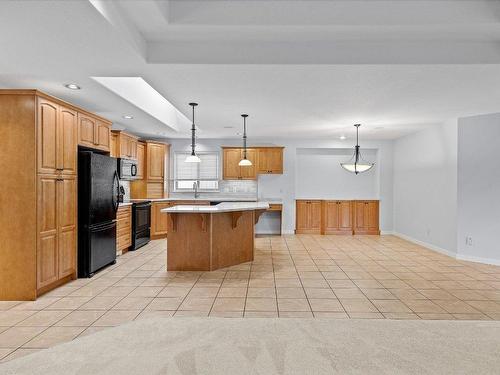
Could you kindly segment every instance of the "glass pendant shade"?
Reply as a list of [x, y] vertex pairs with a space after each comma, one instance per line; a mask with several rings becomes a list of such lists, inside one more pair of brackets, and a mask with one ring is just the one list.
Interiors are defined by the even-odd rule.
[[252, 162], [249, 160], [245, 158], [241, 160], [240, 161], [238, 165], [241, 166], [252, 166]]
[[359, 129], [360, 123], [353, 126], [355, 126], [357, 130], [357, 141], [353, 157], [347, 162], [341, 163], [341, 167], [350, 172], [357, 174], [365, 172], [371, 169], [375, 164], [367, 162], [362, 158], [360, 150], [359, 141]]
[[195, 115], [195, 107], [199, 104], [195, 103], [189, 103], [189, 104], [192, 108], [192, 118], [191, 139], [191, 155], [187, 156], [185, 160], [185, 162], [190, 163], [200, 163], [201, 159], [196, 155], [195, 150], [196, 144], [195, 142], [196, 138]]
[[246, 126], [246, 118], [249, 116], [246, 114], [242, 114], [241, 116], [243, 117], [244, 123], [243, 142], [243, 147], [244, 151], [243, 157], [240, 161], [238, 165], [241, 166], [252, 166], [252, 162], [251, 161], [247, 159], [247, 145]]
[[201, 162], [201, 160], [197, 155], [193, 154], [186, 157], [185, 162], [192, 163], [197, 163]]

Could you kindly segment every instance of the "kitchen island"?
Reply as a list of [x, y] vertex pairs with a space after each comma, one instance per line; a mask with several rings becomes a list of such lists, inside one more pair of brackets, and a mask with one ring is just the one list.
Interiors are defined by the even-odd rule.
[[254, 227], [261, 214], [269, 208], [269, 204], [265, 202], [224, 202], [213, 206], [201, 205], [189, 205], [175, 206], [163, 209], [162, 213], [168, 215], [167, 271], [211, 271], [254, 260]]

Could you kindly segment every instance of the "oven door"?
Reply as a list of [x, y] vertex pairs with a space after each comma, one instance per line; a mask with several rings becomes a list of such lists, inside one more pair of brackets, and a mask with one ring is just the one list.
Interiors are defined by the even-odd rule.
[[137, 162], [133, 160], [125, 159], [122, 158], [118, 159], [118, 164], [119, 176], [121, 180], [133, 180], [137, 179]]
[[137, 232], [141, 232], [150, 229], [151, 219], [151, 203], [142, 203], [140, 204], [136, 204], [134, 208], [134, 230]]

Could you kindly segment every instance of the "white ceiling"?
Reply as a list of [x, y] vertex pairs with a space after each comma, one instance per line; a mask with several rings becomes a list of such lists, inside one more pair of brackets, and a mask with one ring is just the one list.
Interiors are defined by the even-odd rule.
[[[235, 137], [242, 127], [240, 113], [249, 112], [249, 137], [295, 137], [316, 138], [354, 135], [353, 123], [363, 123], [362, 137], [376, 139], [392, 139], [429, 126], [462, 116], [500, 111], [500, 1], [377, 1], [295, 1], [207, 0], [49, 1], [0, 1], [0, 87], [38, 88], [103, 115], [113, 121], [116, 127], [125, 128], [139, 135], [158, 138], [188, 137], [188, 124], [176, 131], [96, 82], [90, 77], [141, 77], [190, 119], [189, 101], [198, 101], [197, 122], [200, 137]], [[83, 88], [79, 91], [67, 90], [62, 84], [74, 81]], [[131, 121], [122, 119], [125, 114], [135, 116]]]

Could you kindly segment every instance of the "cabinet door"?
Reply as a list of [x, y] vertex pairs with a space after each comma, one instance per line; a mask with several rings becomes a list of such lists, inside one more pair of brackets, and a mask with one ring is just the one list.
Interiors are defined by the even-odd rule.
[[57, 224], [58, 205], [57, 198], [57, 177], [53, 176], [39, 177], [37, 189], [38, 193], [37, 212], [38, 219], [37, 274], [37, 288], [40, 289], [58, 280], [58, 275]]
[[47, 100], [40, 98], [38, 100], [37, 132], [38, 140], [38, 173], [56, 173], [58, 166], [58, 152], [57, 141], [58, 113], [59, 109], [58, 105]]
[[357, 230], [362, 231], [362, 230], [366, 229], [365, 210], [366, 212], [366, 202], [362, 201], [355, 201], [354, 204], [355, 226], [355, 230]]
[[[257, 150], [253, 149], [247, 149], [247, 159], [251, 161], [253, 165], [249, 166], [243, 166], [239, 167], [240, 169], [240, 175], [242, 179], [253, 180], [257, 178]], [[243, 158], [244, 152], [245, 151], [241, 150], [241, 157], [239, 161], [238, 159], [238, 163]]]
[[338, 204], [338, 226], [340, 230], [352, 230], [352, 213], [351, 202], [349, 201], [339, 201]]
[[63, 174], [76, 175], [77, 163], [77, 112], [64, 107], [60, 107], [58, 127], [58, 144], [57, 148], [58, 152], [58, 163], [57, 161], [58, 168]]
[[268, 172], [266, 173], [278, 174], [282, 174], [283, 172], [283, 149], [281, 148], [270, 148], [266, 149], [267, 168]]
[[170, 202], [153, 202], [151, 211], [152, 215], [151, 220], [151, 236], [161, 236], [167, 234], [168, 228], [168, 215], [160, 212], [161, 210], [168, 207], [173, 204]]
[[311, 230], [312, 230], [319, 233], [321, 229], [321, 201], [311, 201], [310, 205], [309, 203], [308, 216], [309, 226]]
[[309, 229], [308, 224], [308, 206], [307, 201], [296, 200], [296, 230], [299, 231], [305, 230]]
[[118, 136], [117, 134], [112, 132], [110, 138], [110, 156], [112, 157], [119, 158], [120, 156], [120, 152], [119, 147], [120, 149], [119, 143]]
[[144, 172], [145, 152], [145, 145], [142, 143], [138, 142], [136, 147], [137, 167], [137, 178], [142, 180], [143, 178], [144, 180]]
[[223, 149], [223, 179], [231, 180], [232, 179], [240, 179], [241, 175], [240, 166], [238, 165], [241, 158], [241, 149], [237, 148], [231, 149]]
[[378, 231], [379, 227], [379, 203], [375, 201], [369, 201], [371, 202], [367, 202], [365, 210], [366, 226], [367, 229], [371, 231]]
[[163, 181], [164, 175], [165, 150], [165, 146], [162, 144], [151, 143], [147, 143], [146, 147], [147, 161], [147, 180], [154, 181]]
[[76, 178], [71, 175], [57, 182], [57, 196], [58, 206], [57, 210], [58, 232], [58, 278], [60, 279], [73, 274], [76, 272], [77, 242], [77, 213], [76, 209], [77, 203], [77, 189]]
[[126, 134], [120, 133], [118, 137], [119, 143], [119, 157], [122, 158], [130, 158], [130, 151], [129, 153], [130, 147], [130, 138]]
[[111, 133], [110, 126], [107, 124], [100, 121], [96, 121], [95, 136], [95, 147], [105, 151], [110, 151], [110, 143]]
[[132, 159], [137, 159], [137, 151], [138, 141], [135, 139], [131, 137], [129, 137], [129, 157]]
[[327, 232], [331, 231], [335, 231], [339, 229], [339, 201], [323, 201], [323, 209], [324, 231]]
[[78, 114], [78, 143], [79, 145], [92, 148], [95, 147], [95, 135], [96, 120], [93, 118], [82, 114]]

